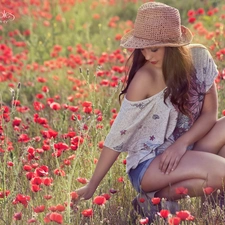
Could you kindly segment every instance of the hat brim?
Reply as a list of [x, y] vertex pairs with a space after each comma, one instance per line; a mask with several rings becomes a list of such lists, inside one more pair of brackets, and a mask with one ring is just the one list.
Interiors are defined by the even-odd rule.
[[150, 47], [162, 47], [166, 46], [171, 47], [177, 47], [186, 45], [190, 44], [193, 38], [193, 36], [190, 30], [186, 27], [182, 25], [181, 28], [181, 32], [182, 34], [178, 42], [166, 42], [150, 40], [146, 39], [142, 39], [134, 36], [134, 30], [132, 30], [124, 35], [121, 39], [120, 46], [126, 48], [134, 49], [138, 49]]

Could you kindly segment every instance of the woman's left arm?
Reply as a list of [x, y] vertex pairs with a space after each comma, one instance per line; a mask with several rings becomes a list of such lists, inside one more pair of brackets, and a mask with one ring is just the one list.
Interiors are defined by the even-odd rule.
[[188, 131], [180, 137], [170, 146], [162, 153], [160, 157], [161, 157], [159, 168], [163, 173], [168, 174], [172, 171], [175, 170], [182, 157], [186, 151], [187, 147], [192, 144], [193, 144], [205, 136], [212, 128], [216, 122], [217, 118], [217, 112], [218, 114], [217, 107], [218, 109], [217, 96], [217, 92], [215, 82], [205, 95], [204, 101], [201, 113], [199, 117]]
[[216, 122], [217, 119], [218, 109], [217, 91], [215, 83], [212, 86], [205, 95], [204, 101], [201, 113], [199, 117], [190, 129], [183, 135], [178, 139], [177, 140], [187, 147], [188, 146], [195, 143], [196, 142], [205, 136], [212, 128]]

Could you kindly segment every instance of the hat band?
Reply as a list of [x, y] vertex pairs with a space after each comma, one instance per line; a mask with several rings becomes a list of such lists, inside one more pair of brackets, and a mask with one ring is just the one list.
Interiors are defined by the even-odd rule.
[[181, 42], [182, 40], [182, 38], [181, 37], [175, 38], [168, 38], [168, 37], [165, 39], [156, 40], [154, 37], [154, 39], [148, 38], [144, 38], [140, 36], [134, 34], [134, 37], [140, 39], [144, 40], [151, 41], [154, 43], [158, 43], [159, 42], [163, 44], [164, 43], [174, 43]]

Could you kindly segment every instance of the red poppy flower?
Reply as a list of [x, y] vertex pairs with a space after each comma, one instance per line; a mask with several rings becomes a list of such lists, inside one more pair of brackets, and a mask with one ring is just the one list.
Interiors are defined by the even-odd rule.
[[45, 107], [45, 105], [44, 104], [40, 102], [34, 101], [33, 104], [33, 106], [36, 111], [40, 111], [44, 109]]
[[22, 218], [22, 213], [20, 211], [19, 213], [15, 213], [13, 217], [15, 221], [16, 220], [21, 220]]
[[42, 89], [43, 92], [48, 93], [49, 92], [49, 88], [47, 86], [43, 86]]
[[190, 212], [186, 210], [184, 210], [176, 212], [176, 216], [180, 218], [181, 220], [185, 220], [190, 216]]
[[86, 209], [82, 211], [82, 215], [86, 217], [92, 217], [93, 215], [93, 210], [91, 209]]
[[48, 175], [48, 167], [46, 166], [42, 166], [40, 167], [35, 169], [35, 173], [38, 175], [36, 176], [43, 177]]
[[172, 217], [171, 219], [170, 217], [168, 221], [169, 225], [179, 225], [181, 220], [179, 217]]
[[105, 204], [106, 200], [107, 199], [103, 196], [98, 196], [94, 198], [93, 203], [98, 205], [102, 205]]
[[106, 200], [109, 200], [111, 198], [110, 194], [105, 193], [101, 195], [104, 197], [105, 197]]
[[183, 187], [179, 187], [175, 189], [176, 193], [176, 194], [181, 195], [187, 195], [188, 193], [188, 189]]
[[69, 147], [66, 143], [60, 142], [59, 143], [55, 143], [54, 146], [55, 149], [63, 151], [69, 149]]
[[74, 200], [78, 199], [79, 195], [78, 196], [77, 192], [73, 191], [75, 192], [71, 192], [70, 195], [72, 200]]
[[44, 177], [42, 181], [45, 186], [50, 186], [52, 184], [53, 180], [53, 179], [49, 177], [45, 177], [45, 179]]
[[76, 180], [82, 184], [86, 184], [88, 181], [86, 178], [78, 177]]
[[41, 190], [41, 189], [39, 185], [33, 184], [32, 186], [31, 184], [31, 189], [33, 192], [37, 192]]
[[8, 190], [0, 192], [0, 198], [2, 198], [6, 197], [11, 193], [9, 192], [11, 191]]
[[50, 108], [54, 110], [60, 110], [61, 108], [60, 104], [55, 102], [54, 102], [50, 104]]
[[59, 205], [56, 205], [56, 210], [60, 212], [66, 211], [65, 210], [65, 206], [61, 204], [57, 204]]
[[30, 139], [28, 135], [26, 134], [21, 134], [18, 139], [18, 142], [22, 142], [25, 143], [29, 141]]
[[203, 188], [203, 192], [207, 195], [209, 195], [215, 190], [211, 187], [205, 187], [207, 188]]
[[140, 224], [149, 224], [149, 219], [146, 217], [145, 219], [141, 219], [139, 220]]
[[166, 219], [170, 213], [170, 211], [165, 209], [163, 209], [158, 213], [162, 218]]
[[160, 203], [161, 199], [159, 197], [155, 197], [151, 199], [151, 200], [154, 205], [158, 205]]
[[41, 185], [40, 184], [42, 183], [42, 179], [39, 177], [35, 177], [31, 179], [31, 184]]
[[12, 123], [13, 126], [19, 126], [22, 120], [20, 119], [22, 118], [15, 117]]
[[47, 200], [49, 200], [53, 197], [50, 195], [46, 195], [43, 197]]
[[202, 15], [205, 13], [205, 12], [203, 8], [199, 8], [198, 10], [197, 8], [197, 14]]
[[37, 81], [41, 83], [45, 83], [47, 80], [45, 78], [41, 77], [37, 77]]
[[63, 216], [61, 214], [54, 212], [52, 213], [51, 213], [49, 217], [51, 221], [53, 221], [59, 224], [63, 224]]
[[45, 206], [43, 205], [39, 205], [41, 206], [38, 206], [33, 209], [35, 211], [33, 212], [39, 213], [43, 212], [45, 210]]
[[145, 202], [145, 198], [139, 198], [139, 202], [142, 203], [144, 203]]
[[20, 106], [20, 101], [18, 100], [13, 100], [12, 103], [12, 105], [16, 106]]
[[28, 220], [28, 224], [35, 223], [37, 222], [37, 219], [33, 218], [32, 218]]
[[21, 194], [19, 194], [17, 195], [15, 200], [18, 202], [19, 202], [25, 206], [26, 207], [27, 207], [28, 203], [30, 200], [30, 196], [26, 196]]
[[54, 174], [55, 174], [59, 176], [65, 176], [66, 174], [64, 170], [60, 169], [56, 169], [54, 170]]

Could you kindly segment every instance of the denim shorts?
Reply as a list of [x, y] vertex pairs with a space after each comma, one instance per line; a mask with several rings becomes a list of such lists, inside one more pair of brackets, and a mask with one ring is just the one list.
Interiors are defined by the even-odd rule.
[[140, 193], [144, 192], [145, 191], [141, 190], [141, 181], [146, 171], [150, 164], [153, 160], [155, 158], [151, 158], [141, 163], [134, 169], [130, 169], [129, 173], [128, 171], [128, 176], [130, 180], [132, 185], [137, 192]]

